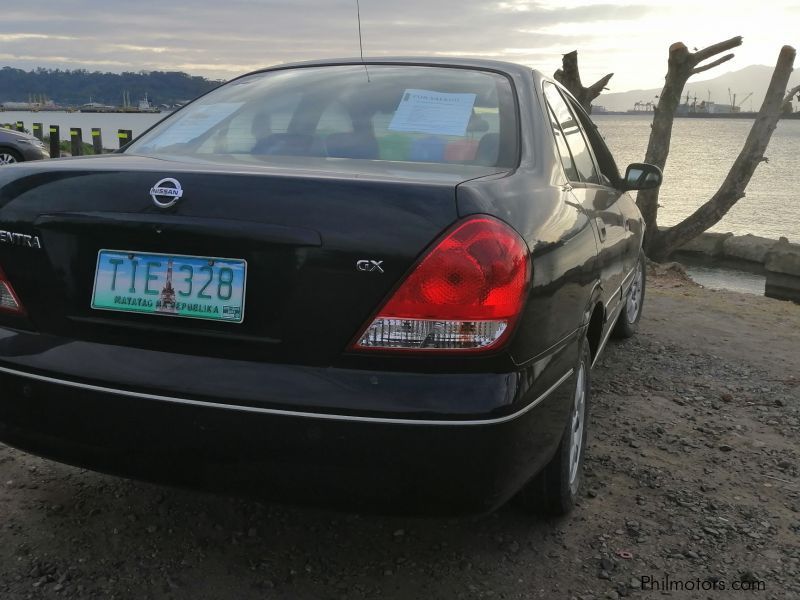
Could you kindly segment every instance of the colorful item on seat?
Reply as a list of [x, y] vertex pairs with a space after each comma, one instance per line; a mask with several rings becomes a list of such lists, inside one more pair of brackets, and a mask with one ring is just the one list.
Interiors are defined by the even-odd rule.
[[435, 136], [429, 136], [414, 141], [411, 146], [409, 160], [423, 162], [442, 162], [444, 158], [445, 141], [441, 137]]
[[472, 161], [476, 158], [478, 147], [478, 140], [456, 140], [447, 144], [444, 151], [444, 161], [451, 162]]
[[392, 161], [405, 161], [409, 160], [411, 145], [411, 139], [408, 135], [396, 134], [388, 134], [378, 139], [380, 159]]

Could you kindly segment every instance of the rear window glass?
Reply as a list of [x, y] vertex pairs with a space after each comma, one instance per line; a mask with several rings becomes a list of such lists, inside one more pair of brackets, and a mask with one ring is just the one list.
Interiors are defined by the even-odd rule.
[[272, 155], [337, 159], [448, 163], [511, 167], [517, 162], [517, 124], [513, 91], [507, 78], [498, 74], [467, 69], [389, 65], [348, 65], [289, 69], [248, 76], [225, 85], [186, 107], [137, 140], [127, 152], [149, 155], [241, 155], [268, 162]]

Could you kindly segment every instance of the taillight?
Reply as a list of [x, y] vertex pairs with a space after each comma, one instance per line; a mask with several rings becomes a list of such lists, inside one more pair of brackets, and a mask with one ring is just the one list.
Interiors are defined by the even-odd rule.
[[0, 311], [21, 315], [25, 315], [25, 310], [11, 284], [8, 280], [2, 268], [0, 268]]
[[497, 347], [509, 336], [522, 309], [531, 275], [530, 257], [525, 242], [510, 226], [488, 215], [470, 218], [458, 224], [441, 238], [416, 266], [386, 302], [369, 325], [361, 333], [352, 347], [358, 350], [478, 351]]

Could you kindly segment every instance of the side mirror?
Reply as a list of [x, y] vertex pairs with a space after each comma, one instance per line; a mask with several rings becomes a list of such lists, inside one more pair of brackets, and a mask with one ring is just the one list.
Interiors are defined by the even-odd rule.
[[625, 177], [623, 183], [623, 191], [654, 189], [661, 185], [663, 176], [660, 168], [654, 165], [646, 163], [632, 163], [627, 167]]

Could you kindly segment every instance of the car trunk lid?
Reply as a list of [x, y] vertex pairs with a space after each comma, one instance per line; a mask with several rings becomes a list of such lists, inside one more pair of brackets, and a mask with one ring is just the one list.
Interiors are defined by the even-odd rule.
[[[271, 166], [119, 156], [53, 162], [46, 168], [28, 168], [25, 174], [0, 188], [0, 221], [4, 228], [39, 237], [42, 249], [6, 246], [0, 247], [0, 263], [24, 304], [31, 322], [38, 331], [69, 338], [137, 346], [168, 351], [313, 364], [328, 364], [340, 354], [377, 306], [435, 237], [456, 219], [455, 187], [462, 181], [495, 173], [498, 169], [444, 165], [394, 167], [363, 161], [317, 161]], [[100, 250], [171, 256], [216, 257], [246, 262], [245, 308], [242, 323], [98, 310], [91, 307]], [[179, 181], [183, 195], [170, 209], [159, 208], [149, 194], [154, 185], [167, 177]]]

